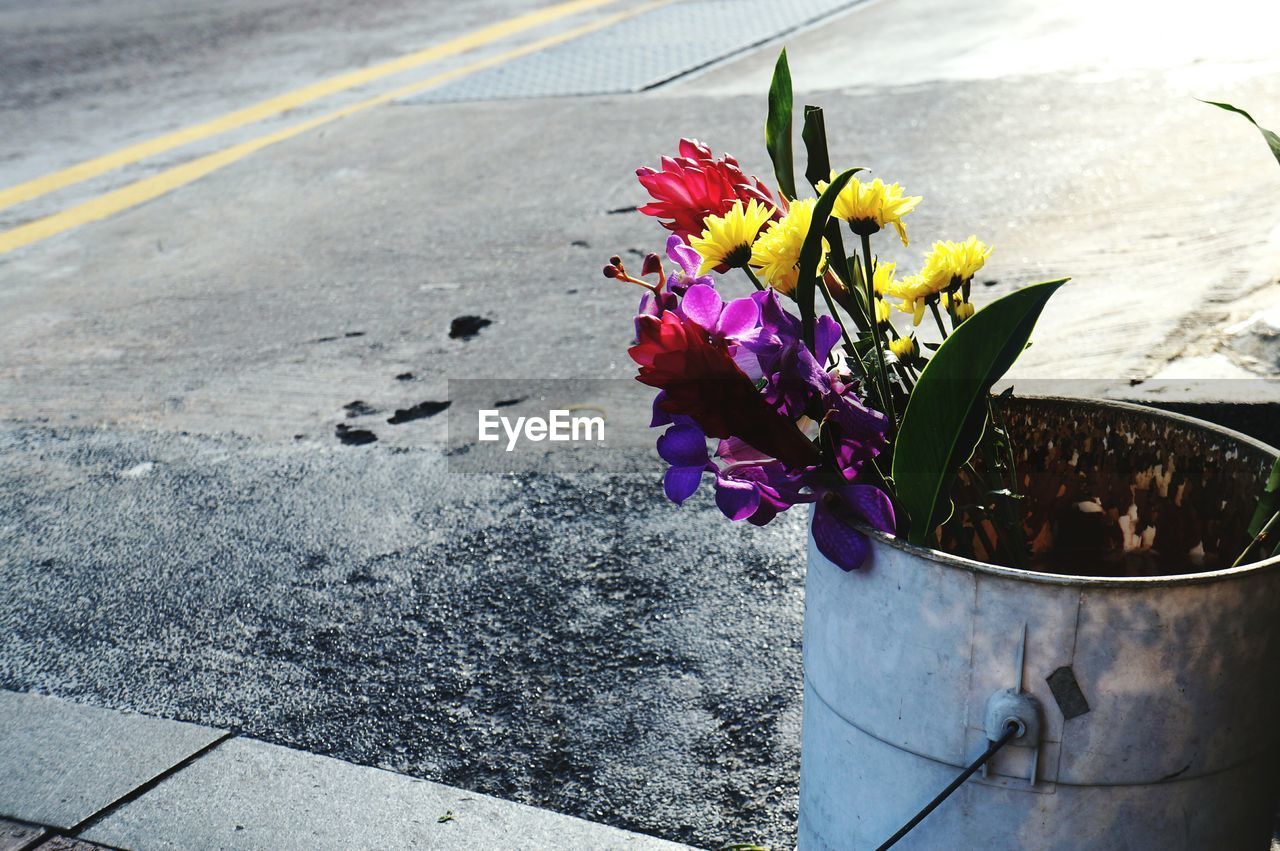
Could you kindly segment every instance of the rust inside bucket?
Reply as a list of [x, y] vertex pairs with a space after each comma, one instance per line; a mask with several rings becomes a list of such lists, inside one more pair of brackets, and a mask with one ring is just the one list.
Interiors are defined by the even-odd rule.
[[[1068, 400], [1007, 398], [1001, 401], [1005, 422], [1013, 439], [1024, 529], [1033, 554], [1028, 569], [1061, 574], [1104, 576], [1154, 576], [1204, 572], [1230, 566], [1250, 540], [1246, 531], [1273, 459], [1260, 447], [1213, 429], [1154, 412]], [[989, 562], [1008, 563], [985, 553], [982, 534], [966, 523], [952, 522], [943, 527], [938, 546], [948, 552]], [[958, 505], [981, 499], [973, 481], [962, 473], [953, 497]], [[995, 539], [995, 526], [987, 524], [987, 540]]]

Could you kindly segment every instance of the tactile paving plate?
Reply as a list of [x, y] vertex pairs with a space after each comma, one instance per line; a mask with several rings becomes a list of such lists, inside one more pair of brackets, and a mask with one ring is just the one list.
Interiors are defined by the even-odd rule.
[[463, 101], [630, 93], [645, 90], [849, 8], [865, 0], [683, 0], [634, 17], [607, 28], [405, 99], [407, 103]]

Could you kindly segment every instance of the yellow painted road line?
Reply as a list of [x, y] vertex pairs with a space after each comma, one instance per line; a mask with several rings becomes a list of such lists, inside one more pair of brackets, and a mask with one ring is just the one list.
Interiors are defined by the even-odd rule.
[[365, 68], [342, 74], [260, 102], [214, 119], [169, 133], [77, 164], [68, 168], [0, 190], [0, 210], [9, 207], [187, 144], [275, 116], [319, 99], [471, 50], [536, 27], [588, 10], [610, 4], [617, 0], [570, 0], [485, 27], [423, 50]]
[[56, 213], [0, 233], [0, 255], [84, 224], [100, 220], [163, 195], [237, 161], [261, 149], [336, 120], [511, 60], [573, 39], [667, 4], [674, 0], [655, 0], [649, 3], [510, 50], [390, 91], [368, 99], [203, 156], [132, 183]]

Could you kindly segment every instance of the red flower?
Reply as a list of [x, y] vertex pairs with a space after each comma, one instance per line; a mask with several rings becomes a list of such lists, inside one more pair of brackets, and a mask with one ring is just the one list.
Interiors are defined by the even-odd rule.
[[656, 404], [663, 412], [691, 417], [708, 436], [724, 439], [738, 437], [759, 451], [779, 460], [796, 470], [818, 465], [821, 460], [818, 451], [790, 419], [771, 407], [752, 382], [733, 361], [724, 344], [710, 339], [705, 329], [671, 311], [664, 311], [661, 317], [648, 315], [636, 317], [638, 343], [627, 351], [640, 368], [637, 378], [641, 383], [661, 389], [664, 395]]
[[661, 158], [661, 171], [646, 167], [636, 170], [639, 180], [653, 198], [653, 202], [639, 208], [639, 212], [659, 218], [664, 227], [678, 235], [687, 243], [691, 234], [700, 235], [704, 229], [704, 219], [710, 215], [722, 216], [738, 201], [758, 200], [775, 211], [774, 219], [781, 215], [766, 186], [757, 178], [745, 175], [733, 157], [714, 158], [710, 149], [696, 140], [681, 139], [679, 146], [680, 156]]

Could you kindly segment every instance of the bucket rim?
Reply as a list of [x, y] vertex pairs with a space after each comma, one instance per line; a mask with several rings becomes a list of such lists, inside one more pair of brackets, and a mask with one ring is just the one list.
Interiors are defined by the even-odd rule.
[[[1234, 579], [1262, 572], [1280, 569], [1280, 555], [1239, 566], [1210, 571], [1143, 577], [1114, 577], [1051, 573], [989, 564], [927, 547], [915, 545], [864, 524], [857, 524], [857, 528], [876, 543], [896, 549], [942, 566], [1019, 581], [1058, 585], [1118, 588], [1143, 588], [1187, 586]], [[1194, 417], [1145, 405], [1122, 401], [1069, 396], [1029, 394], [1014, 396], [1018, 399], [1033, 402], [1064, 403], [1114, 409], [1172, 420], [1202, 431], [1209, 431], [1253, 448], [1273, 459], [1280, 455], [1280, 450], [1246, 434]]]

